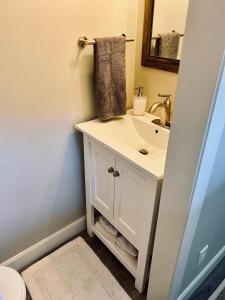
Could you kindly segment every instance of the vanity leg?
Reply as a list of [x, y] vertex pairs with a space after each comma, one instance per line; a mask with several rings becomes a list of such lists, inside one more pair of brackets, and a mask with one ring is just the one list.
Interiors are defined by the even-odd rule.
[[89, 207], [86, 206], [87, 222], [87, 231], [90, 237], [93, 237], [94, 235], [92, 231], [92, 227], [94, 224], [94, 210], [93, 206], [89, 205], [88, 205]]
[[137, 270], [135, 284], [136, 289], [141, 293], [145, 292], [144, 291], [148, 276], [149, 270], [149, 255], [148, 250], [140, 250], [138, 256], [137, 266]]
[[90, 179], [91, 169], [90, 162], [91, 164], [90, 152], [91, 154], [90, 147], [90, 143], [89, 138], [85, 135], [83, 135], [84, 151], [85, 174], [85, 179], [86, 199], [86, 209], [87, 227], [87, 231], [90, 237], [93, 237], [92, 227], [94, 224], [94, 209], [92, 205], [91, 204], [91, 188]]

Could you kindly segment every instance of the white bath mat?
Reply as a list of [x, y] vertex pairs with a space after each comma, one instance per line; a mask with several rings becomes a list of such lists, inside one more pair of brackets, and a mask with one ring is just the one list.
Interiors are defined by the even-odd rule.
[[33, 265], [23, 272], [22, 276], [27, 286], [33, 300], [113, 300], [126, 300], [131, 299], [122, 288], [113, 276], [82, 238], [78, 236], [78, 238], [62, 247], [48, 256]]

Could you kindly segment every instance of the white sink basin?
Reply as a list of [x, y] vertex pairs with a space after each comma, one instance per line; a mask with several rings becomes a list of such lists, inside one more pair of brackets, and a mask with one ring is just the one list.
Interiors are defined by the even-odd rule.
[[[149, 173], [158, 178], [162, 178], [164, 173], [164, 168], [169, 135], [169, 130], [161, 127], [151, 122], [157, 117], [147, 113], [143, 116], [134, 116], [130, 113], [126, 114], [128, 115], [105, 122], [101, 122], [97, 119], [75, 125], [75, 128], [94, 138], [121, 155], [125, 158], [141, 167]], [[141, 149], [146, 150], [147, 154], [143, 154], [139, 152]]]
[[146, 114], [146, 115], [142, 117], [134, 116], [132, 118], [133, 124], [138, 135], [147, 143], [154, 147], [166, 150], [168, 145], [169, 134], [169, 130], [161, 127], [151, 122], [157, 117], [153, 116], [154, 115]]

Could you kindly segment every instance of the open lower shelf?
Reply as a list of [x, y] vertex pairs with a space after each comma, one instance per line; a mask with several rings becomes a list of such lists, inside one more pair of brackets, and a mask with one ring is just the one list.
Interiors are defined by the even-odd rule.
[[106, 238], [97, 230], [95, 226], [94, 227], [93, 225], [92, 230], [94, 233], [103, 243], [117, 258], [127, 269], [134, 277], [136, 277], [137, 265], [137, 260], [136, 258], [130, 259], [122, 252], [124, 251], [114, 243], [110, 241]]

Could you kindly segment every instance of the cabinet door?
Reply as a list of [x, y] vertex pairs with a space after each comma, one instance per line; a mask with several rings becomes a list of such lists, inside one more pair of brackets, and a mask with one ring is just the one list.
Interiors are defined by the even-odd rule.
[[119, 173], [119, 176], [115, 178], [115, 196], [114, 217], [114, 221], [118, 229], [134, 246], [138, 247], [141, 241], [142, 236], [146, 230], [145, 222], [142, 220], [149, 214], [145, 210], [147, 201], [149, 202], [150, 195], [147, 195], [148, 190], [147, 186], [148, 180], [148, 176], [143, 173], [138, 171], [135, 167], [120, 159], [116, 159], [116, 169]]
[[103, 146], [97, 143], [93, 142], [91, 145], [92, 150], [91, 151], [91, 175], [92, 197], [92, 205], [98, 210], [107, 218], [110, 220], [113, 220], [114, 200], [114, 180], [113, 171], [115, 168], [115, 160], [113, 154], [109, 151]]

